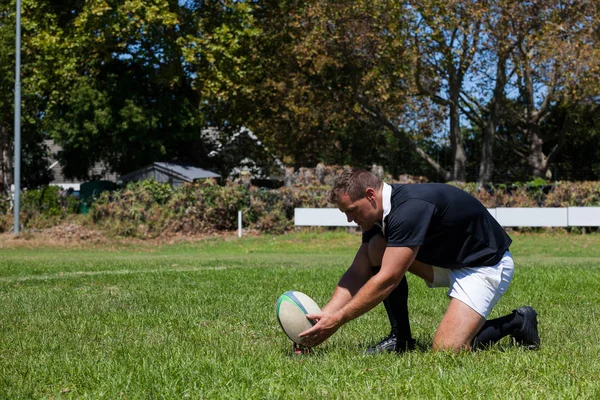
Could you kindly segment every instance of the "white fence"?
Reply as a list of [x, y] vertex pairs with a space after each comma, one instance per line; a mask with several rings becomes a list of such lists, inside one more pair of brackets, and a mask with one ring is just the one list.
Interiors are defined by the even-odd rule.
[[[497, 208], [487, 209], [490, 213], [502, 226], [510, 227], [600, 227], [600, 207], [567, 207], [565, 208]], [[295, 208], [294, 213], [294, 220], [295, 226], [339, 226], [356, 227], [356, 223], [348, 223], [345, 215], [336, 208]]]

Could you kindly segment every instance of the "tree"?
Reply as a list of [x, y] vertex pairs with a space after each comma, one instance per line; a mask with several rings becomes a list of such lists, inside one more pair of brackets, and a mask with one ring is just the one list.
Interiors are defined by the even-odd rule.
[[89, 168], [97, 162], [103, 162], [113, 171], [125, 173], [154, 161], [176, 158], [194, 160], [196, 156], [191, 152], [194, 142], [200, 140], [201, 116], [198, 112], [199, 96], [191, 86], [191, 73], [184, 62], [180, 36], [186, 34], [189, 27], [190, 12], [175, 1], [160, 1], [149, 3], [137, 0], [121, 2], [81, 3], [77, 9], [72, 9], [70, 20], [63, 21], [67, 25], [54, 36], [54, 41], [60, 43], [54, 54], [70, 53], [72, 61], [57, 72], [70, 84], [63, 94], [53, 93], [45, 120], [45, 126], [57, 142], [64, 147], [58, 158], [63, 161], [65, 175], [87, 179]]
[[[25, 0], [22, 5], [23, 10], [21, 48], [22, 62], [21, 75], [21, 179], [22, 187], [32, 188], [49, 183], [51, 178], [46, 161], [47, 149], [44, 143], [44, 136], [41, 127], [41, 120], [44, 112], [45, 102], [44, 92], [37, 83], [39, 79], [39, 66], [31, 57], [36, 40], [42, 40], [31, 35], [31, 26], [43, 22], [45, 15], [36, 12], [37, 3]], [[14, 157], [14, 101], [15, 67], [16, 56], [15, 51], [16, 5], [14, 1], [1, 1], [0, 6], [0, 90], [3, 94], [0, 98], [0, 190], [8, 190], [13, 181]]]
[[[294, 2], [260, 2], [253, 15], [261, 33], [255, 43], [258, 59], [252, 59], [259, 67], [244, 80], [254, 89], [248, 99], [236, 98], [225, 103], [242, 109], [235, 114], [247, 115], [254, 132], [283, 159], [296, 166], [313, 165], [320, 161], [366, 165], [386, 160], [392, 165], [399, 164], [396, 156], [400, 153], [414, 152], [439, 170], [439, 165], [419, 147], [419, 142], [431, 134], [432, 124], [412, 123], [413, 127], [427, 127], [420, 131], [405, 129], [411, 125], [408, 119], [409, 103], [410, 59], [407, 54], [407, 29], [403, 3], [355, 1], [350, 8], [346, 2], [334, 1], [320, 2], [312, 1], [299, 4]], [[392, 142], [400, 147], [398, 153], [389, 147]], [[420, 109], [412, 108], [412, 116], [419, 116]], [[252, 111], [246, 114], [243, 110], [249, 105]]]
[[[281, 49], [287, 56], [280, 65], [270, 65], [268, 70], [273, 71], [269, 84], [272, 89], [265, 92], [274, 94], [267, 103], [272, 105], [273, 115], [282, 115], [280, 128], [273, 132], [278, 143], [286, 143], [282, 135], [288, 136], [286, 147], [292, 151], [296, 165], [313, 164], [320, 160], [358, 164], [378, 162], [386, 147], [385, 123], [390, 120], [383, 116], [385, 112], [398, 117], [404, 101], [402, 76], [406, 76], [406, 58], [400, 45], [402, 38], [399, 28], [402, 24], [399, 12], [402, 7], [386, 2], [354, 2], [350, 8], [345, 2], [333, 1], [321, 2], [311, 1], [289, 13], [290, 17], [286, 24], [287, 30], [284, 34], [269, 29], [282, 45]], [[394, 127], [405, 138], [405, 133]], [[394, 80], [390, 75], [399, 74]], [[306, 157], [312, 155], [312, 160]]]
[[586, 180], [595, 181], [600, 179], [600, 140], [600, 104], [591, 102], [583, 102], [575, 105], [569, 104], [556, 104], [550, 111], [542, 127], [543, 131], [560, 132], [567, 118], [572, 121], [572, 127], [566, 134], [565, 143], [561, 152], [556, 158], [553, 167], [553, 176], [559, 180]]
[[[567, 116], [560, 131], [543, 131], [542, 127], [549, 114], [552, 107], [558, 103], [567, 104], [575, 104], [583, 98], [586, 88], [598, 86], [598, 51], [597, 40], [594, 36], [595, 22], [599, 18], [597, 1], [568, 1], [550, 0], [546, 1], [519, 3], [514, 17], [509, 25], [509, 29], [517, 40], [515, 50], [511, 53], [510, 62], [516, 66], [516, 77], [508, 83], [517, 95], [513, 104], [519, 107], [507, 108], [507, 117], [517, 134], [499, 136], [510, 148], [528, 163], [532, 177], [551, 177], [550, 167], [564, 145], [566, 136], [572, 126], [573, 119]], [[543, 149], [548, 141], [554, 141], [553, 146], [548, 150]]]
[[502, 121], [503, 110], [506, 103], [506, 87], [508, 80], [515, 74], [515, 68], [508, 63], [510, 55], [516, 45], [516, 38], [509, 33], [508, 26], [515, 12], [515, 3], [511, 1], [490, 1], [483, 22], [484, 34], [472, 63], [471, 84], [463, 89], [460, 95], [462, 112], [479, 131], [480, 138], [479, 171], [477, 178], [478, 186], [483, 187], [492, 181], [494, 169], [494, 149], [496, 132]]
[[306, 34], [299, 43], [297, 52], [306, 63], [312, 67], [313, 76], [321, 76], [320, 87], [328, 90], [333, 106], [327, 115], [337, 115], [346, 133], [353, 131], [353, 123], [358, 127], [372, 127], [363, 134], [359, 152], [366, 155], [379, 154], [379, 158], [371, 156], [372, 162], [385, 159], [391, 167], [407, 160], [407, 153], [414, 153], [438, 174], [447, 177], [447, 171], [423, 149], [422, 143], [435, 133], [437, 127], [432, 119], [431, 105], [426, 102], [413, 102], [413, 83], [410, 71], [415, 49], [410, 46], [409, 35], [412, 27], [407, 17], [407, 6], [401, 2], [354, 2], [351, 8], [345, 2], [330, 1], [314, 3], [307, 14], [309, 22], [300, 26]]
[[409, 2], [414, 10], [413, 15], [413, 41], [417, 51], [415, 70], [415, 81], [419, 94], [426, 96], [436, 104], [447, 109], [449, 125], [448, 131], [454, 162], [452, 174], [448, 174], [445, 178], [460, 181], [466, 181], [466, 167], [467, 159], [463, 144], [462, 132], [460, 125], [460, 96], [464, 89], [465, 79], [476, 55], [483, 32], [483, 22], [488, 15], [486, 1], [454, 1], [420, 0]]
[[13, 93], [14, 83], [15, 37], [15, 18], [8, 9], [10, 2], [3, 2], [0, 11], [0, 90], [3, 94], [0, 98], [0, 193], [3, 193], [13, 181], [12, 174], [12, 157], [13, 109], [13, 97], [9, 95]]

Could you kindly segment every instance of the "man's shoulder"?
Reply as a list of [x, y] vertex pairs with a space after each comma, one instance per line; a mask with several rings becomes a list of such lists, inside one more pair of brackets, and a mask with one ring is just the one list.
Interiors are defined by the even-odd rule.
[[457, 190], [461, 190], [450, 184], [442, 183], [434, 183], [419, 183], [397, 184], [391, 184], [392, 190], [394, 193], [399, 192], [413, 193], [417, 193], [429, 191], [441, 191], [448, 190], [452, 191]]
[[402, 223], [407, 226], [419, 223], [422, 219], [423, 221], [435, 213], [436, 205], [431, 195], [430, 197], [425, 194], [409, 190], [406, 192], [398, 193], [396, 196], [392, 195], [391, 208], [390, 212], [386, 218], [386, 222], [394, 224]]
[[398, 184], [392, 185], [392, 192], [391, 196], [392, 202], [392, 206], [402, 204], [412, 200], [430, 202], [434, 194], [446, 189], [442, 186], [448, 186], [448, 185], [436, 183], [424, 183], [422, 184]]
[[456, 203], [473, 201], [475, 198], [466, 192], [455, 186], [444, 183], [420, 183], [416, 184], [396, 184], [392, 185], [392, 193], [391, 195], [392, 203], [397, 205], [412, 199], [419, 200], [435, 204], [444, 204], [451, 200]]

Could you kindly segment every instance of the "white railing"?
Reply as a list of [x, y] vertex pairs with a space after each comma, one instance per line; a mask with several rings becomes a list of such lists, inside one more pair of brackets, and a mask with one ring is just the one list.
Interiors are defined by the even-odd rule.
[[[492, 208], [487, 210], [502, 226], [510, 227], [600, 227], [600, 207], [566, 207], [564, 208]], [[295, 208], [294, 213], [294, 220], [295, 226], [341, 226], [356, 227], [356, 223], [348, 223], [345, 215], [336, 208]]]

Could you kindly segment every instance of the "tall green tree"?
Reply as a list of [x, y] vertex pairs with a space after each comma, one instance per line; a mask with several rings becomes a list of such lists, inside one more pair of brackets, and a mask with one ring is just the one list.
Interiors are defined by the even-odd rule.
[[551, 178], [551, 166], [563, 147], [568, 133], [573, 125], [573, 119], [567, 116], [560, 131], [546, 131], [542, 128], [553, 106], [559, 104], [574, 104], [584, 99], [589, 88], [598, 88], [598, 42], [594, 34], [596, 30], [596, 22], [600, 16], [597, 1], [575, 1], [549, 0], [541, 2], [529, 2], [519, 3], [509, 28], [517, 39], [515, 50], [511, 53], [510, 62], [516, 66], [516, 77], [508, 83], [519, 96], [513, 97], [515, 107], [507, 108], [507, 120], [514, 128], [513, 133], [500, 136], [504, 143], [508, 146], [528, 164], [532, 177]]
[[411, 60], [404, 4], [384, 1], [359, 1], [351, 3], [330, 0], [302, 2], [201, 2], [205, 10], [213, 10], [219, 24], [210, 27], [205, 25], [187, 39], [189, 51], [186, 58], [198, 70], [211, 70], [209, 86], [200, 79], [195, 80], [207, 100], [205, 109], [215, 116], [215, 121], [224, 121], [228, 124], [245, 124], [255, 132], [269, 148], [290, 165], [311, 166], [320, 161], [366, 165], [383, 161], [398, 165], [399, 154], [415, 153], [439, 171], [439, 164], [418, 145], [435, 131], [432, 123], [425, 123], [423, 101], [418, 109], [410, 102]]
[[96, 162], [104, 162], [108, 169], [121, 173], [128, 172], [150, 162], [177, 158], [194, 161], [196, 155], [190, 150], [199, 139], [202, 119], [198, 111], [199, 95], [192, 88], [192, 76], [184, 60], [182, 47], [179, 41], [189, 27], [190, 11], [175, 1], [158, 1], [148, 2], [132, 0], [128, 1], [101, 1], [80, 3], [78, 9], [72, 9], [70, 20], [64, 20], [66, 28], [56, 34], [55, 40], [63, 45], [56, 52], [69, 51], [73, 62], [65, 65], [59, 72], [69, 86], [62, 95], [53, 95], [46, 119], [46, 127], [56, 141], [64, 147], [59, 157], [63, 162], [65, 175], [89, 179], [88, 171]]
[[6, 186], [13, 182], [12, 173], [12, 151], [13, 125], [14, 95], [10, 98], [13, 93], [15, 68], [14, 69], [15, 57], [15, 21], [14, 14], [8, 8], [11, 2], [3, 2], [0, 11], [0, 91], [2, 94], [0, 97], [0, 192], [5, 192]]
[[511, 0], [487, 1], [485, 15], [483, 19], [483, 33], [475, 56], [472, 63], [471, 72], [468, 77], [470, 83], [461, 90], [461, 110], [475, 128], [475, 132], [480, 136], [477, 141], [480, 147], [478, 154], [479, 167], [476, 179], [479, 186], [484, 186], [491, 182], [494, 177], [495, 142], [498, 128], [503, 121], [503, 111], [506, 104], [506, 86], [508, 82], [515, 73], [515, 67], [508, 61], [517, 44], [517, 38], [511, 34], [508, 28], [517, 9], [516, 3]]
[[[47, 99], [47, 90], [38, 83], [42, 78], [41, 64], [37, 62], [41, 56], [35, 52], [35, 42], [43, 39], [35, 36], [37, 27], [46, 24], [53, 24], [45, 20], [45, 15], [36, 2], [24, 0], [22, 4], [21, 71], [21, 179], [22, 187], [33, 188], [48, 183], [51, 178], [46, 161], [47, 149], [44, 143], [44, 135], [41, 127]], [[0, 4], [0, 90], [2, 94], [0, 98], [0, 181], [1, 189], [7, 190], [13, 182], [14, 159], [14, 93], [16, 52], [15, 54], [16, 6], [15, 2], [2, 0]]]
[[454, 163], [451, 173], [446, 173], [446, 178], [464, 182], [467, 178], [466, 171], [467, 156], [463, 144], [461, 125], [460, 97], [465, 88], [465, 81], [477, 52], [483, 35], [484, 22], [489, 15], [489, 7], [486, 1], [462, 1], [415, 0], [409, 2], [413, 10], [412, 33], [414, 45], [417, 50], [415, 73], [415, 81], [419, 94], [424, 95], [446, 110], [449, 125], [448, 132]]
[[[284, 12], [289, 16], [284, 25], [273, 25], [265, 20], [264, 29], [271, 36], [278, 37], [279, 48], [276, 53], [284, 55], [281, 60], [266, 67], [271, 73], [266, 92], [271, 94], [266, 104], [271, 104], [271, 113], [278, 122], [270, 136], [283, 145], [280, 149], [288, 152], [296, 165], [311, 164], [324, 160], [360, 164], [377, 162], [386, 147], [384, 120], [372, 110], [383, 111], [383, 105], [393, 116], [400, 116], [404, 94], [401, 90], [391, 94], [386, 88], [393, 84], [399, 89], [403, 86], [402, 78], [392, 81], [381, 72], [387, 67], [407, 76], [405, 56], [398, 42], [386, 37], [384, 30], [388, 29], [396, 35], [402, 22], [398, 17], [400, 7], [384, 2], [354, 2], [351, 7], [341, 1], [311, 2]], [[273, 119], [262, 121], [262, 126], [267, 128]], [[393, 56], [395, 65], [390, 62]]]
[[553, 163], [553, 176], [558, 180], [587, 180], [591, 181], [600, 179], [600, 132], [600, 103], [587, 101], [576, 104], [556, 104], [551, 110], [542, 127], [543, 131], [551, 131], [560, 132], [567, 118], [571, 120], [572, 128], [566, 133], [565, 144]]

